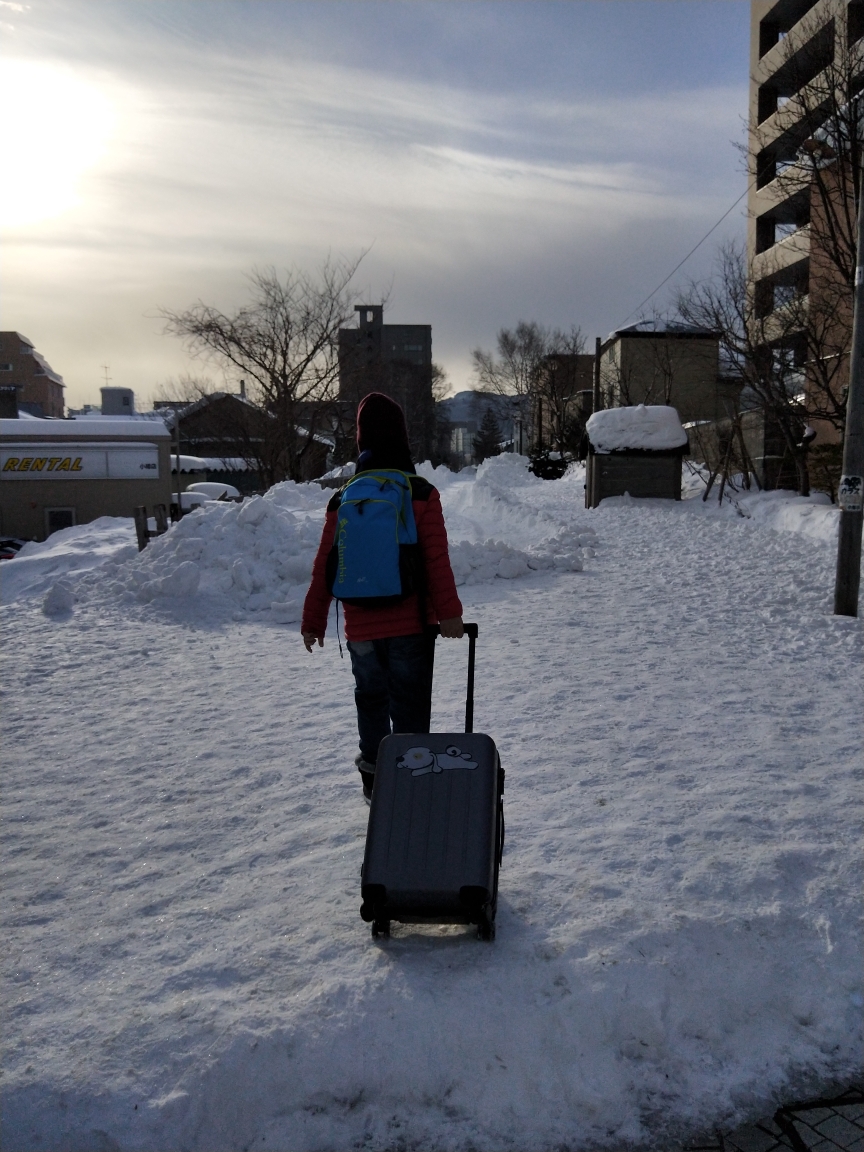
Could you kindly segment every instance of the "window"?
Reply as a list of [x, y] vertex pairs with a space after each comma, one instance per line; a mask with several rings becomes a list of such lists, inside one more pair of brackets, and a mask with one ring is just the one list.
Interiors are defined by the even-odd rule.
[[854, 43], [864, 35], [864, 4], [858, 0], [854, 0], [848, 5], [847, 14], [847, 33], [848, 41], [850, 45]]
[[63, 508], [45, 508], [45, 517], [46, 535], [49, 536], [55, 532], [74, 526], [76, 522], [76, 511], [74, 507], [67, 507]]
[[3, 363], [0, 363], [0, 371], [12, 371], [13, 367], [12, 363], [7, 362]]

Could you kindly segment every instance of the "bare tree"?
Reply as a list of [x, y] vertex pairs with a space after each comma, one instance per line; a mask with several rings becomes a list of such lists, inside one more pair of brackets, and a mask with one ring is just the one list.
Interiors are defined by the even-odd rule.
[[431, 384], [433, 400], [437, 403], [446, 398], [449, 393], [450, 381], [446, 371], [442, 366], [433, 362], [432, 367]]
[[350, 284], [363, 255], [354, 260], [325, 260], [316, 275], [292, 268], [282, 278], [274, 268], [255, 270], [249, 275], [251, 302], [229, 315], [201, 301], [186, 311], [161, 310], [166, 333], [181, 338], [191, 355], [212, 359], [246, 381], [249, 398], [270, 417], [261, 422], [262, 436], [250, 441], [251, 461], [267, 486], [283, 479], [301, 480], [303, 460], [313, 452], [316, 437], [327, 430], [338, 387], [337, 331], [352, 317], [357, 294]]
[[677, 309], [683, 321], [719, 332], [725, 373], [740, 382], [745, 396], [749, 395], [779, 433], [785, 450], [796, 471], [800, 495], [808, 495], [811, 488], [807, 458], [810, 439], [808, 428], [809, 412], [803, 388], [804, 379], [799, 337], [807, 318], [806, 298], [792, 294], [784, 305], [767, 315], [762, 314], [748, 283], [746, 255], [741, 245], [733, 241], [720, 247], [713, 278], [692, 283], [678, 295]]
[[497, 336], [497, 346], [498, 356], [478, 348], [471, 353], [479, 389], [505, 395], [520, 397], [531, 395], [535, 387], [540, 364], [547, 350], [544, 330], [535, 322], [520, 321], [514, 329], [501, 328]]
[[153, 396], [153, 402], [175, 402], [179, 405], [191, 404], [201, 399], [214, 394], [217, 390], [216, 386], [211, 378], [206, 376], [199, 376], [188, 373], [181, 373], [177, 378], [169, 377], [157, 386]]
[[587, 416], [579, 402], [580, 381], [577, 357], [585, 355], [585, 338], [577, 327], [565, 336], [555, 333], [555, 351], [550, 352], [543, 360], [536, 390], [536, 411], [538, 429], [548, 429], [549, 445], [560, 452], [578, 450]]
[[674, 321], [667, 316], [655, 312], [652, 316], [638, 321], [639, 327], [653, 334], [650, 339], [640, 340], [638, 347], [638, 360], [631, 355], [624, 357], [623, 348], [619, 346], [620, 360], [608, 359], [602, 369], [601, 384], [608, 407], [638, 405], [668, 405], [674, 403], [674, 381], [682, 370], [680, 344], [671, 334], [675, 329]]
[[478, 348], [471, 352], [478, 389], [515, 398], [523, 420], [533, 420], [536, 429], [543, 429], [542, 405], [550, 402], [563, 423], [561, 386], [565, 386], [563, 376], [559, 380], [547, 369], [549, 356], [576, 355], [584, 352], [585, 340], [579, 328], [574, 327], [566, 333], [558, 329], [550, 329], [536, 322], [519, 321], [514, 329], [502, 328], [497, 335], [497, 355]]

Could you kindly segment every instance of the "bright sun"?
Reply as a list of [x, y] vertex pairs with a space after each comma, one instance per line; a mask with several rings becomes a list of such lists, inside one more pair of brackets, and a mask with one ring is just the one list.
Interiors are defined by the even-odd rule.
[[36, 62], [6, 59], [0, 74], [0, 106], [4, 114], [4, 151], [10, 162], [6, 177], [0, 184], [0, 219], [6, 228], [32, 224], [61, 214], [78, 204], [80, 180], [106, 153], [116, 120], [115, 106], [101, 89], [77, 76], [70, 70]]

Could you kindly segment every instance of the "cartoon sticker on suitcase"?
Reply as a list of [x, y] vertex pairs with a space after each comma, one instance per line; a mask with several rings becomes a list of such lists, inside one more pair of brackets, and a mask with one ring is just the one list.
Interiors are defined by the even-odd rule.
[[443, 753], [436, 753], [425, 747], [420, 747], [408, 749], [397, 763], [397, 768], [404, 768], [411, 769], [413, 776], [421, 776], [431, 772], [438, 773], [446, 770], [459, 769], [477, 769], [477, 763], [471, 760], [471, 754], [467, 752], [462, 753], [460, 749], [453, 745], [449, 745]]

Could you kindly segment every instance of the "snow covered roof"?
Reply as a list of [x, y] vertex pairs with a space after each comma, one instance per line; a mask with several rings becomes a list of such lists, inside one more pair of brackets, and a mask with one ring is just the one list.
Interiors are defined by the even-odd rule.
[[695, 338], [718, 337], [719, 333], [710, 329], [675, 321], [666, 322], [655, 320], [644, 320], [620, 327], [612, 331], [606, 339], [610, 341], [620, 336], [647, 335], [661, 335], [677, 337], [691, 337]]
[[139, 420], [134, 417], [86, 417], [70, 419], [0, 419], [0, 436], [51, 438], [86, 437], [109, 437], [114, 440], [126, 437], [137, 439], [169, 438], [169, 433], [162, 419]]
[[[207, 459], [183, 454], [180, 454], [179, 458], [180, 472], [203, 472], [209, 470]], [[171, 457], [171, 466], [172, 472], [177, 472], [177, 454], [172, 452]]]
[[272, 413], [268, 413], [244, 396], [222, 391], [218, 391], [204, 395], [193, 401], [160, 402], [159, 414], [166, 422], [169, 427], [173, 427], [178, 413], [182, 421], [197, 412], [211, 406], [218, 401], [227, 399], [262, 414], [272, 417]]
[[247, 471], [250, 467], [245, 458], [231, 457], [209, 457], [202, 458], [207, 470], [216, 472], [220, 471], [235, 472]]
[[588, 420], [586, 428], [590, 442], [596, 453], [604, 453], [623, 450], [640, 450], [669, 451], [683, 447], [688, 443], [687, 433], [682, 426], [676, 409], [668, 406], [640, 404], [636, 406], [607, 409], [594, 413]]
[[[180, 472], [240, 472], [249, 470], [249, 465], [244, 458], [201, 457], [184, 454], [180, 454]], [[170, 458], [172, 472], [176, 472], [177, 454], [172, 451]]]

